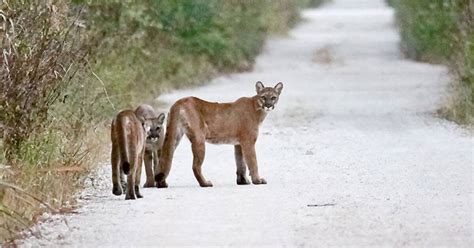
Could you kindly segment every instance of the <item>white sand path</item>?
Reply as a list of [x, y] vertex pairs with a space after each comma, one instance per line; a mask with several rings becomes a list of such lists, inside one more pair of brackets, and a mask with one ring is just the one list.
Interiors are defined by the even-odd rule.
[[199, 188], [191, 169], [192, 157], [189, 142], [184, 138], [175, 154], [168, 189], [143, 189], [144, 200], [128, 201], [112, 195], [109, 163], [99, 169], [96, 181], [85, 189], [83, 205], [76, 214], [53, 218], [35, 228], [42, 230], [43, 238], [28, 238], [22, 246], [75, 246], [82, 247], [177, 246], [296, 247], [360, 246], [420, 247], [424, 246], [473, 247], [473, 137], [467, 131], [450, 122], [436, 118], [433, 114], [447, 94], [449, 78], [446, 68], [406, 60], [400, 55], [398, 47], [399, 36], [395, 28], [393, 10], [385, 6], [383, 0], [334, 0], [332, 4], [303, 12], [305, 20], [286, 37], [270, 39], [258, 59], [254, 71], [219, 77], [206, 86], [174, 92], [160, 97], [168, 106], [181, 97], [193, 95], [207, 100], [225, 102], [254, 94], [254, 84], [258, 79], [271, 86], [281, 80], [285, 85], [278, 105], [261, 126], [257, 147], [260, 174], [267, 179], [268, 185], [236, 186], [233, 145], [208, 145], [202, 173], [215, 184], [213, 188]]

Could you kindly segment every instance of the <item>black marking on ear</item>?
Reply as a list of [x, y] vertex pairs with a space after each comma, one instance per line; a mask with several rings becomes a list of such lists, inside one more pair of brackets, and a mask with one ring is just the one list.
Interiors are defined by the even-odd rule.
[[156, 118], [158, 118], [158, 122], [162, 124], [164, 122], [165, 118], [165, 114], [163, 113], [162, 113]]
[[281, 94], [281, 92], [283, 88], [283, 84], [284, 83], [280, 82], [273, 88], [279, 93], [277, 94]]
[[257, 94], [265, 87], [261, 81], [257, 81], [256, 84], [256, 88]]

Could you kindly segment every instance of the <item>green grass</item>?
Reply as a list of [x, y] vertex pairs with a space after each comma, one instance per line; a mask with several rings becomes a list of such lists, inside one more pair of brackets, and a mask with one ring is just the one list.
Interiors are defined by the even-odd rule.
[[[57, 80], [57, 73], [44, 67], [45, 76], [37, 87], [53, 86], [57, 89], [52, 102], [43, 105], [31, 104], [31, 112], [43, 112], [41, 120], [30, 116], [24, 120], [17, 108], [9, 108], [7, 101], [0, 101], [0, 124], [4, 124], [4, 117], [16, 118], [20, 121], [36, 121], [31, 127], [26, 126], [21, 139], [14, 142], [16, 147], [12, 150], [1, 140], [0, 164], [10, 166], [7, 170], [0, 168], [0, 180], [17, 185], [56, 209], [62, 209], [74, 200], [74, 192], [79, 189], [81, 180], [95, 164], [108, 158], [108, 127], [113, 116], [122, 108], [132, 108], [139, 103], [150, 102], [162, 93], [172, 89], [203, 84], [219, 74], [251, 69], [268, 35], [284, 33], [298, 21], [300, 8], [321, 3], [317, 0], [248, 1], [244, 0], [198, 0], [130, 1], [55, 0], [51, 1], [9, 1], [9, 7], [1, 5], [0, 12], [20, 24], [15, 27], [15, 32], [23, 32], [24, 36], [9, 36], [16, 40], [10, 44], [20, 44], [25, 54], [29, 54], [27, 49], [40, 47], [38, 40], [71, 41], [62, 51], [72, 54], [82, 54], [81, 59], [66, 55], [59, 63], [67, 68], [69, 62], [75, 67], [75, 74]], [[0, 187], [0, 207], [5, 215], [13, 208], [22, 221], [31, 224], [45, 209], [17, 198], [14, 191], [6, 191]], [[30, 76], [24, 68], [34, 68], [37, 61], [51, 61], [48, 56], [58, 51], [50, 46], [45, 53], [38, 53], [30, 58], [20, 55], [11, 59], [25, 58], [16, 69], [25, 79], [21, 83], [30, 82]], [[24, 225], [3, 221], [0, 221], [0, 241], [13, 237]], [[65, 40], [66, 30], [78, 15], [81, 25], [69, 33]], [[50, 25], [57, 35], [41, 37], [44, 25]], [[42, 94], [38, 94], [31, 101], [42, 103]], [[6, 160], [5, 150], [15, 151]], [[21, 99], [14, 95], [9, 95], [11, 102]], [[13, 131], [16, 126], [13, 122], [8, 129]], [[2, 39], [3, 50], [7, 43]], [[6, 37], [2, 28], [2, 38]], [[54, 8], [56, 12], [46, 11]]]
[[423, 61], [447, 64], [455, 77], [453, 84], [452, 96], [439, 111], [446, 118], [462, 124], [470, 125], [474, 124], [474, 38], [473, 2], [464, 0], [452, 1], [436, 0], [390, 0], [389, 4], [395, 8], [396, 14], [402, 37], [401, 47], [409, 57]]

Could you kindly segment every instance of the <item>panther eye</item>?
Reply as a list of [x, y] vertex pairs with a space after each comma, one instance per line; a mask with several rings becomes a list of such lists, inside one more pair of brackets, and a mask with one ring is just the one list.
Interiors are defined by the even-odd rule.
[[275, 95], [274, 97], [273, 95], [271, 98], [272, 101], [275, 101], [276, 99]]

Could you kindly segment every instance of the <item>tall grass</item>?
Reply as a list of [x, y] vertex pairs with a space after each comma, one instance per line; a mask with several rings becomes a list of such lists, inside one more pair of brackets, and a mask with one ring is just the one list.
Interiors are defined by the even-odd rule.
[[449, 66], [451, 70], [456, 77], [456, 81], [453, 84], [453, 93], [451, 98], [439, 112], [447, 118], [463, 124], [474, 125], [474, 2], [467, 0], [390, 0], [389, 3], [395, 8], [398, 22], [401, 30], [402, 40], [402, 47], [408, 56], [412, 58], [424, 61], [439, 63], [443, 63]]
[[24, 201], [19, 191], [4, 186], [2, 182], [22, 188], [24, 192], [34, 195], [41, 201], [59, 211], [73, 205], [74, 193], [81, 186], [81, 181], [98, 159], [108, 154], [109, 139], [106, 134], [110, 119], [119, 109], [132, 107], [138, 103], [150, 101], [164, 91], [176, 88], [200, 84], [221, 73], [251, 69], [255, 59], [269, 34], [283, 33], [298, 20], [298, 12], [301, 7], [321, 2], [317, 0], [248, 1], [244, 0], [186, 0], [180, 1], [172, 0], [158, 1], [142, 0], [132, 1], [110, 0], [105, 1], [77, 0], [26, 1], [10, 0], [0, 3], [0, 31], [2, 40], [0, 112], [0, 241], [13, 238], [18, 231], [33, 223], [46, 209], [28, 200]]
[[0, 7], [2, 51], [0, 73], [1, 78], [0, 107], [0, 123], [2, 133], [0, 161], [0, 241], [12, 236], [33, 222], [37, 216], [48, 209], [41, 206], [49, 205], [59, 209], [67, 202], [73, 199], [73, 193], [77, 186], [76, 172], [68, 174], [52, 172], [57, 167], [76, 165], [84, 161], [87, 151], [80, 141], [85, 134], [84, 130], [71, 131], [69, 124], [73, 122], [53, 110], [64, 100], [64, 92], [76, 83], [77, 74], [83, 72], [88, 52], [81, 34], [84, 30], [79, 24], [81, 9], [72, 10], [66, 1], [2, 1]]
[[[155, 97], [161, 92], [169, 89], [202, 83], [216, 74], [231, 71], [250, 69], [256, 55], [261, 49], [264, 39], [268, 33], [283, 31], [298, 18], [298, 7], [293, 0], [275, 1], [215, 1], [144, 1], [139, 4], [120, 1], [110, 1], [106, 4], [94, 2], [90, 7], [90, 12], [95, 24], [91, 30], [101, 42], [96, 50], [98, 62], [95, 67], [96, 72], [103, 80], [113, 99], [127, 98], [127, 102], [134, 102], [137, 93], [143, 99], [143, 89], [150, 93], [147, 97]], [[128, 95], [122, 96], [125, 91]]]
[[63, 9], [68, 7], [63, 4], [43, 4], [34, 1], [26, 7], [24, 3], [14, 1], [7, 4], [5, 10], [2, 41], [3, 48], [2, 65], [0, 69], [2, 89], [0, 99], [1, 117], [5, 131], [4, 139], [5, 153], [8, 160], [14, 161], [20, 153], [22, 142], [26, 141], [32, 133], [42, 132], [48, 116], [48, 110], [58, 99], [61, 93], [71, 80], [78, 69], [78, 65], [84, 56], [78, 44], [79, 40], [73, 35], [77, 32], [74, 19], [67, 17], [68, 13]]

